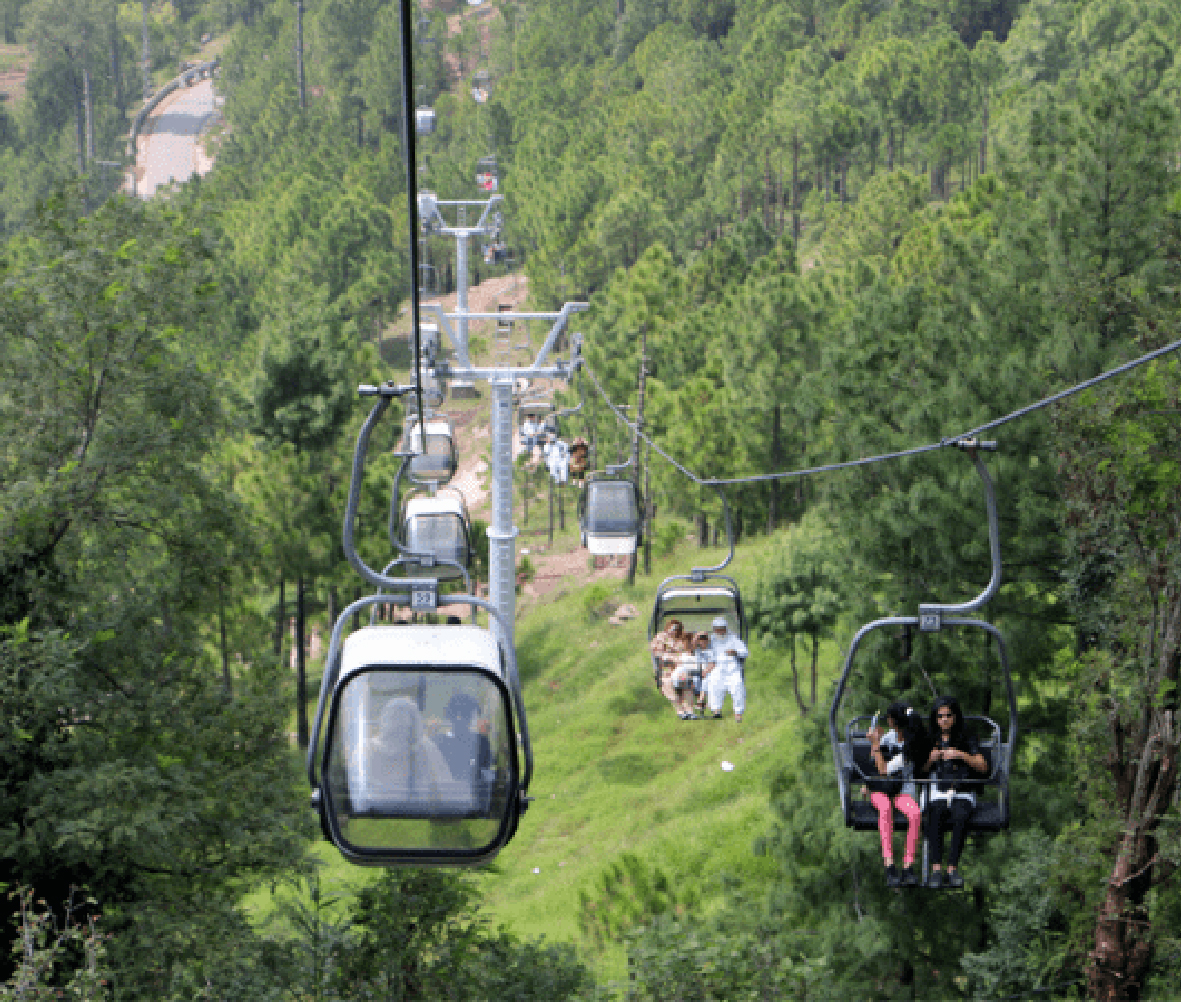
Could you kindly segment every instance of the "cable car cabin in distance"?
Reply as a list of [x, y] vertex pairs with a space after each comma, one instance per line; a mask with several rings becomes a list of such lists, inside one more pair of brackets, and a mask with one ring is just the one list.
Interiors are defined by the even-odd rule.
[[[413, 554], [429, 554], [437, 560], [447, 561], [470, 570], [472, 562], [473, 550], [470, 539], [470, 522], [463, 498], [457, 491], [430, 497], [413, 497], [406, 500], [402, 522], [405, 548]], [[404, 562], [407, 575], [413, 577], [433, 577], [439, 580], [452, 580], [461, 578], [462, 574], [457, 567], [437, 564], [428, 567], [409, 556]]]
[[583, 546], [595, 555], [630, 555], [636, 551], [642, 528], [638, 487], [632, 481], [616, 478], [606, 479], [588, 479], [579, 500], [579, 519]]
[[415, 109], [415, 126], [416, 134], [420, 136], [432, 135], [437, 131], [437, 114], [434, 108], [429, 106], [420, 106]]
[[327, 718], [317, 780], [315, 765], [316, 739], [309, 753], [309, 774], [326, 833], [350, 862], [371, 865], [488, 862], [514, 834], [529, 773], [522, 777], [506, 653], [490, 631], [474, 625], [368, 625], [339, 642], [342, 623], [360, 604], [391, 600], [387, 594], [356, 603], [338, 621], [322, 686], [314, 737], [318, 739], [326, 703]]
[[428, 417], [426, 421], [426, 440], [424, 449], [420, 425], [416, 415], [411, 415], [405, 424], [403, 450], [415, 453], [409, 464], [409, 472], [412, 478], [420, 482], [433, 482], [440, 485], [448, 483], [455, 474], [458, 464], [458, 458], [453, 427], [449, 419], [441, 417]]

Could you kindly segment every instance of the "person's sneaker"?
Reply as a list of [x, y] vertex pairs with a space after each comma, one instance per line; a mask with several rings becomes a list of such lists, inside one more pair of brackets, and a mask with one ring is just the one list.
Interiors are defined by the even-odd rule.
[[950, 888], [962, 888], [964, 884], [963, 878], [957, 869], [948, 869], [946, 876], [946, 885]]
[[944, 875], [942, 870], [933, 870], [928, 880], [927, 887], [933, 889], [941, 889], [944, 885]]
[[721, 719], [723, 714], [719, 711], [720, 712], [713, 712], [711, 715], [711, 719]]
[[907, 887], [913, 887], [918, 885], [918, 877], [912, 864], [904, 867], [901, 874], [901, 885]]
[[694, 712], [690, 711], [686, 711], [681, 719], [688, 720], [697, 720], [702, 719]]
[[676, 712], [679, 718], [679, 719], [683, 720], [687, 719], [687, 711], [680, 710]]
[[890, 888], [896, 888], [900, 886], [899, 876], [896, 867], [892, 863], [885, 866], [886, 880], [886, 885]]

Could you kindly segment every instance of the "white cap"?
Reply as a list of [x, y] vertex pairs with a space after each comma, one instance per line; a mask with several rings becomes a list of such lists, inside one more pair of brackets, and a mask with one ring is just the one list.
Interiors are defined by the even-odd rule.
[[712, 624], [713, 628], [723, 628], [728, 629], [728, 622], [723, 616], [714, 617]]

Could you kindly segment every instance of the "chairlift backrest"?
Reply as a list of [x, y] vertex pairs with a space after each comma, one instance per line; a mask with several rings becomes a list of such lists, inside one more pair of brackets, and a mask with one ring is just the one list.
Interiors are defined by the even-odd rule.
[[347, 637], [341, 646], [323, 746], [321, 804], [331, 836], [346, 857], [357, 863], [424, 862], [475, 863], [490, 860], [509, 838], [516, 824], [519, 784], [517, 742], [503, 652], [491, 632], [476, 626], [383, 625], [366, 626]]
[[739, 589], [731, 579], [720, 576], [709, 576], [703, 583], [696, 583], [682, 577], [667, 579], [658, 590], [648, 628], [649, 640], [666, 628], [672, 619], [680, 620], [686, 632], [711, 632], [714, 618], [720, 616], [725, 618], [730, 630], [746, 643], [748, 639], [748, 626]]

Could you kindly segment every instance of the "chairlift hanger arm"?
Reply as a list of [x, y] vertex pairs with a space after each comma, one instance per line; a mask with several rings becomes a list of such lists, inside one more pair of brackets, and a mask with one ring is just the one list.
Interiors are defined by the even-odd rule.
[[957, 604], [924, 603], [919, 606], [920, 628], [930, 630], [938, 628], [938, 622], [943, 616], [977, 611], [996, 595], [1001, 579], [1001, 566], [999, 524], [994, 486], [986, 467], [979, 455], [979, 451], [996, 451], [997, 442], [982, 442], [975, 439], [962, 439], [954, 443], [957, 447], [966, 452], [974, 463], [985, 493], [988, 527], [991, 568], [990, 581], [981, 593], [969, 601]]
[[721, 563], [713, 567], [700, 568], [695, 566], [690, 573], [691, 580], [699, 583], [704, 580], [706, 575], [724, 570], [733, 560], [735, 545], [731, 514], [726, 494], [720, 486], [714, 485], [715, 489], [722, 501], [729, 549], [727, 556]]

